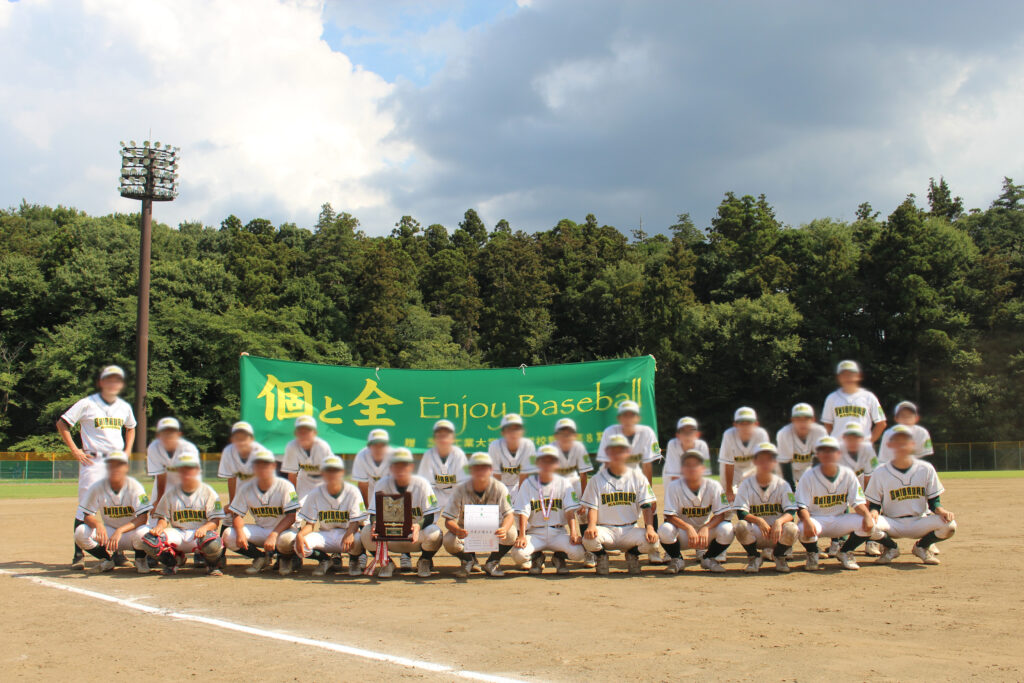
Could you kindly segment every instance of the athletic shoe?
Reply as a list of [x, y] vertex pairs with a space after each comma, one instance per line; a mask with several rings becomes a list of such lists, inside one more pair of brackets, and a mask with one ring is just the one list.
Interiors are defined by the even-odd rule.
[[207, 574], [209, 576], [218, 577], [223, 576], [223, 570], [218, 566], [212, 566], [208, 569]]
[[940, 560], [931, 552], [930, 548], [924, 548], [915, 543], [912, 549], [912, 553], [923, 561], [924, 564], [929, 565], [936, 565], [940, 564]]
[[299, 558], [291, 556], [283, 556], [279, 558], [279, 567], [278, 571], [281, 576], [287, 576], [298, 569], [301, 569], [301, 560], [295, 562]]
[[378, 578], [388, 578], [392, 577], [396, 567], [395, 566], [394, 562], [389, 560], [389, 561], [378, 569], [377, 574]]
[[774, 556], [775, 571], [779, 573], [789, 573], [791, 570], [786, 559], [785, 554], [781, 556]]
[[766, 562], [774, 559], [774, 552], [773, 548], [765, 548], [760, 551], [761, 559]]
[[70, 569], [75, 570], [84, 570], [85, 568], [84, 555], [76, 554], [73, 559], [72, 563], [70, 565]]
[[702, 561], [704, 558], [706, 551], [702, 549], [697, 549], [699, 550], [695, 550], [695, 555], [698, 562]]
[[330, 559], [326, 559], [318, 563], [317, 567], [313, 569], [312, 575], [317, 577], [321, 577], [325, 576], [328, 571], [331, 567], [332, 563]]
[[455, 571], [455, 576], [459, 578], [468, 578], [473, 569], [474, 561], [472, 560], [468, 560], [461, 563]]
[[360, 564], [358, 560], [353, 558], [350, 556], [349, 560], [348, 569], [348, 576], [360, 576], [364, 570], [360, 568]]
[[178, 571], [178, 566], [165, 566], [162, 570], [162, 575], [175, 575]]
[[827, 557], [832, 558], [837, 557], [841, 549], [841, 545], [838, 539], [832, 539], [828, 548], [826, 555]]
[[652, 565], [665, 565], [669, 563], [670, 558], [656, 545], [648, 554], [648, 563]]
[[837, 557], [843, 569], [850, 570], [858, 570], [860, 567], [855, 561], [851, 552], [840, 552]]
[[595, 570], [598, 575], [609, 575], [609, 559], [607, 554], [603, 554], [595, 557]]
[[113, 559], [105, 559], [89, 569], [89, 573], [94, 574], [109, 572], [113, 570], [115, 566]]
[[533, 565], [532, 560], [528, 560], [516, 568], [526, 571], [532, 569]]
[[805, 565], [804, 567], [805, 571], [818, 571], [822, 569], [820, 562], [820, 557], [819, 553], [808, 553], [806, 559]]
[[194, 567], [197, 568], [204, 568], [208, 565], [205, 558], [200, 552], [196, 552], [193, 557]]
[[875, 564], [889, 564], [901, 554], [898, 548], [888, 548], [875, 560]]
[[500, 566], [498, 561], [489, 561], [484, 566], [484, 571], [488, 574], [493, 577], [500, 577], [504, 576], [504, 573]]
[[584, 556], [584, 566], [590, 568], [595, 567], [596, 563], [596, 558], [594, 554], [589, 551], [585, 551]]
[[701, 561], [701, 567], [704, 569], [713, 573], [724, 573], [726, 570], [718, 560], [717, 558], [704, 557]]
[[260, 574], [269, 564], [269, 560], [265, 555], [256, 558], [252, 561], [251, 566], [245, 569], [245, 572], [250, 575]]
[[143, 557], [135, 560], [134, 564], [138, 574], [146, 574], [150, 572], [151, 568], [147, 557]]
[[569, 569], [566, 560], [566, 558], [556, 553], [552, 560], [554, 566], [557, 574], [564, 575], [569, 573]]
[[[183, 554], [176, 554], [175, 557], [176, 567], [180, 568], [184, 567], [187, 561], [187, 556]], [[204, 566], [205, 564], [205, 558], [204, 560]]]
[[536, 552], [532, 554], [528, 569], [529, 573], [533, 575], [539, 575], [542, 573], [544, 566], [544, 555], [540, 552]]
[[331, 565], [331, 569], [335, 571], [340, 571], [343, 565], [343, 561], [340, 554], [335, 554], [330, 556]]
[[472, 573], [485, 573], [484, 568], [474, 559], [473, 563], [470, 569]]
[[685, 561], [681, 558], [671, 558], [667, 565], [665, 565], [664, 570], [665, 573], [674, 575], [677, 574], [685, 568]]
[[641, 573], [641, 569], [639, 557], [637, 554], [627, 552], [625, 557], [628, 573], [632, 575], [638, 575]]
[[876, 557], [881, 556], [884, 549], [881, 544], [875, 541], [867, 541], [865, 549], [865, 554], [872, 557]]
[[426, 578], [430, 577], [433, 568], [431, 559], [424, 558], [420, 558], [417, 563], [417, 576], [421, 578]]
[[744, 573], [754, 574], [758, 573], [764, 561], [763, 556], [759, 554], [749, 558], [749, 561], [747, 565], [744, 569]]
[[935, 555], [938, 555], [940, 552], [939, 546], [936, 544], [931, 544], [928, 549], [929, 551]]
[[129, 562], [126, 557], [123, 551], [116, 551], [112, 557], [116, 567], [121, 567], [128, 566]]
[[399, 567], [401, 572], [411, 572], [413, 568], [412, 562], [411, 555], [407, 553], [403, 553], [400, 557], [400, 563]]
[[367, 555], [364, 553], [359, 556], [358, 565], [361, 570], [365, 570], [367, 563]]

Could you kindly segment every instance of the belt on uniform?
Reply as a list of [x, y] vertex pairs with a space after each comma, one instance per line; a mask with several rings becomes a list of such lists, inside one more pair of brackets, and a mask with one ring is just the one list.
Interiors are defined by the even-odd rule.
[[636, 527], [636, 521], [635, 521], [631, 523], [619, 524], [598, 524], [598, 526], [617, 527], [621, 528], [622, 527]]

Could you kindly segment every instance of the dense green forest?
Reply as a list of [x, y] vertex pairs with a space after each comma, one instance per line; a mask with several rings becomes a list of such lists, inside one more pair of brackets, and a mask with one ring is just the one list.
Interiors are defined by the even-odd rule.
[[[926, 208], [911, 195], [885, 218], [864, 202], [852, 223], [823, 218], [794, 228], [780, 222], [767, 198], [726, 194], [709, 226], [701, 230], [684, 214], [661, 234], [624, 233], [588, 215], [579, 223], [564, 218], [548, 230], [529, 234], [500, 221], [489, 230], [472, 208], [454, 229], [404, 216], [387, 237], [368, 237], [355, 217], [324, 204], [315, 226], [227, 217], [218, 228], [194, 223], [154, 226], [150, 380], [151, 416], [178, 415], [191, 439], [207, 450], [223, 443], [238, 408], [238, 352], [315, 362], [417, 368], [455, 368], [544, 364], [646, 354], [656, 356], [659, 423], [665, 440], [679, 414], [701, 418], [710, 437], [717, 437], [738, 404], [754, 405], [771, 431], [782, 425], [793, 402], [806, 400], [819, 408], [833, 385], [832, 369], [839, 358], [856, 358], [865, 366], [867, 382], [889, 412], [898, 399], [916, 400], [936, 440], [1024, 439], [1020, 406], [1024, 403], [1024, 189], [1007, 179], [989, 209], [965, 211], [944, 180], [929, 182]], [[98, 366], [114, 361], [133, 371], [139, 214], [92, 217], [71, 208], [25, 205], [0, 212], [0, 450], [49, 449], [57, 444], [52, 425], [58, 413], [90, 388]]]

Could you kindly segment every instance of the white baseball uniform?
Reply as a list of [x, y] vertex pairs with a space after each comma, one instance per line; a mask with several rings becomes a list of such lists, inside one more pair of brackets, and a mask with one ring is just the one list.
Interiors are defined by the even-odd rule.
[[725, 465], [730, 464], [734, 466], [733, 479], [733, 489], [737, 491], [740, 481], [754, 473], [753, 457], [759, 446], [763, 443], [769, 442], [769, 437], [767, 431], [758, 425], [753, 431], [749, 440], [744, 442], [740, 437], [736, 427], [730, 427], [724, 432], [718, 458], [720, 476], [724, 479]]
[[635, 526], [642, 514], [642, 507], [653, 505], [656, 501], [652, 487], [640, 470], [632, 467], [626, 469], [622, 476], [616, 476], [604, 467], [595, 476], [588, 479], [588, 483], [581, 502], [584, 507], [597, 510], [597, 538], [584, 540], [584, 548], [591, 552], [612, 549], [626, 550], [636, 546], [640, 553], [650, 553], [656, 546], [646, 542], [645, 529]]
[[[795, 494], [789, 484], [783, 478], [773, 474], [768, 487], [761, 487], [755, 475], [749, 476], [741, 481], [733, 503], [733, 508], [738, 512], [756, 515], [772, 526], [779, 517], [787, 513], [795, 515], [799, 507]], [[736, 535], [742, 544], [756, 543], [759, 548], [768, 547], [768, 541], [757, 524], [742, 525], [751, 535], [749, 539], [743, 538], [739, 530]]]
[[581, 506], [580, 499], [571, 481], [556, 474], [551, 481], [541, 484], [538, 475], [532, 475], [525, 480], [516, 494], [514, 506], [515, 514], [527, 517], [526, 544], [525, 548], [515, 548], [511, 551], [514, 562], [521, 565], [530, 560], [533, 553], [546, 551], [563, 552], [573, 561], [582, 561], [584, 557], [583, 545], [572, 545], [566, 526], [568, 519]]
[[[341, 544], [350, 524], [354, 522], [360, 523], [367, 519], [368, 514], [360, 492], [357, 487], [344, 481], [337, 496], [330, 494], [324, 482], [317, 486], [306, 496], [297, 516], [299, 522], [318, 525], [317, 530], [305, 536], [306, 553], [304, 557], [309, 557], [315, 549], [329, 554], [342, 552]], [[352, 556], [358, 556], [363, 550], [359, 532], [355, 531], [353, 544], [347, 552]], [[279, 549], [294, 543], [295, 532], [288, 532], [280, 536]]]
[[[253, 479], [246, 482], [237, 490], [234, 498], [228, 507], [229, 512], [240, 517], [250, 514], [254, 523], [244, 525], [243, 530], [248, 543], [262, 546], [270, 534], [285, 515], [299, 510], [300, 506], [298, 494], [290, 481], [276, 476], [269, 488], [265, 491], [260, 488], [257, 480]], [[224, 531], [224, 545], [232, 550], [238, 550], [238, 540], [234, 527], [230, 526]]]
[[386, 451], [384, 456], [379, 463], [374, 460], [369, 447], [363, 447], [356, 455], [353, 462], [351, 477], [356, 482], [370, 484], [368, 492], [372, 493], [373, 486], [382, 478], [389, 475], [390, 459], [390, 448]]
[[[176, 454], [183, 453], [190, 453], [200, 457], [200, 453], [197, 447], [191, 442], [181, 438], [177, 449], [172, 453], [168, 453], [159, 439], [154, 439], [147, 448], [147, 474], [154, 478], [162, 474], [167, 474], [165, 489], [180, 482], [180, 478], [173, 466], [173, 459]], [[156, 494], [156, 482], [153, 481], [153, 494], [154, 499]]]
[[249, 453], [244, 459], [233, 444], [229, 444], [223, 449], [220, 459], [218, 470], [218, 477], [225, 479], [236, 478], [240, 483], [253, 478], [253, 456], [260, 452], [269, 450], [254, 440]]
[[656, 462], [662, 458], [661, 448], [654, 430], [647, 425], [637, 424], [633, 436], [624, 435], [621, 425], [616, 423], [605, 428], [597, 453], [597, 461], [605, 464], [608, 460], [606, 452], [607, 444], [610, 438], [615, 435], [623, 435], [629, 440], [631, 447], [628, 462], [632, 468], [639, 468], [641, 464]]
[[928, 461], [916, 459], [905, 472], [895, 468], [891, 462], [884, 464], [873, 472], [865, 493], [868, 502], [881, 508], [878, 519], [879, 530], [887, 532], [893, 538], [920, 538], [933, 530], [938, 538], [948, 538], [956, 529], [956, 521], [947, 523], [938, 515], [930, 513], [929, 500], [941, 495], [944, 489], [933, 466]]
[[462, 449], [454, 445], [448, 455], [442, 458], [435, 447], [429, 449], [423, 454], [417, 474], [431, 484], [440, 508], [445, 506], [450, 495], [455, 486], [469, 478], [466, 454]]
[[[927, 457], [934, 454], [934, 450], [930, 434], [927, 429], [918, 424], [909, 427], [913, 433], [913, 438], [915, 445], [914, 457]], [[888, 444], [892, 434], [893, 427], [888, 427], [881, 437], [878, 455], [878, 459], [879, 463], [886, 463], [892, 460], [894, 453]]]
[[[663, 513], [666, 517], [676, 517], [698, 529], [708, 523], [712, 517], [730, 510], [730, 505], [721, 484], [717, 481], [704, 478], [696, 491], [692, 490], [681, 477], [672, 481], [665, 486]], [[688, 549], [690, 536], [677, 526], [666, 521], [659, 527], [659, 536], [663, 544], [679, 542], [681, 549]], [[733, 525], [728, 521], [722, 520], [712, 532], [710, 538], [726, 546], [730, 545], [734, 537]]]
[[831, 434], [840, 438], [846, 425], [850, 422], [858, 422], [869, 440], [873, 425], [886, 419], [884, 412], [875, 394], [865, 389], [861, 388], [851, 394], [846, 393], [841, 389], [837, 389], [828, 395], [823, 408], [821, 419], [823, 423], [832, 424]]
[[[665, 458], [662, 475], [667, 483], [682, 476], [682, 463], [683, 457], [687, 449], [684, 449], [678, 438], [673, 438], [668, 442], [665, 452]], [[692, 449], [700, 452], [706, 467], [710, 460], [710, 452], [707, 443], [701, 439], [696, 439]]]
[[311, 490], [321, 483], [321, 468], [324, 461], [327, 457], [333, 454], [330, 446], [327, 441], [317, 436], [314, 440], [311, 448], [307, 450], [300, 446], [296, 438], [286, 445], [281, 468], [282, 472], [288, 474], [296, 474], [295, 489], [300, 499], [304, 498]]
[[870, 476], [879, 464], [874, 449], [868, 440], [864, 439], [856, 453], [849, 452], [843, 443], [840, 448], [840, 464], [852, 470], [862, 484], [865, 476]]
[[[389, 475], [378, 481], [370, 498], [369, 516], [376, 515], [376, 493], [395, 495], [406, 491], [411, 494], [412, 510], [412, 522], [420, 527], [419, 537], [416, 543], [397, 541], [388, 541], [389, 552], [409, 553], [421, 550], [436, 551], [441, 547], [442, 533], [437, 523], [432, 523], [424, 527], [424, 517], [432, 516], [436, 519], [439, 512], [438, 499], [428, 481], [419, 475], [411, 475], [409, 484], [405, 488], [400, 490], [393, 477]], [[363, 547], [372, 548], [373, 524], [367, 524], [362, 531]]]
[[796, 434], [793, 424], [788, 424], [778, 431], [776, 437], [776, 443], [778, 450], [778, 456], [777, 461], [781, 464], [791, 462], [794, 482], [799, 482], [803, 474], [812, 467], [815, 454], [815, 447], [819, 439], [829, 436], [822, 425], [813, 422], [807, 435], [803, 438]]
[[[186, 553], [195, 549], [195, 531], [208, 522], [222, 522], [225, 516], [222, 504], [217, 493], [208, 484], [200, 483], [198, 487], [190, 493], [183, 491], [179, 484], [169, 488], [153, 510], [153, 517], [167, 520], [169, 525], [165, 530], [165, 538], [168, 543], [177, 547], [180, 552]], [[137, 549], [142, 549], [136, 544]]]
[[500, 471], [502, 483], [513, 493], [519, 484], [519, 477], [525, 467], [529, 466], [531, 459], [536, 453], [536, 448], [533, 440], [523, 437], [518, 448], [514, 454], [509, 449], [503, 437], [491, 441], [488, 447], [488, 452], [494, 463], [496, 471]]
[[848, 511], [867, 502], [856, 475], [850, 468], [840, 465], [834, 478], [830, 478], [823, 473], [820, 465], [809, 469], [797, 485], [796, 495], [799, 506], [806, 509], [811, 516], [811, 529], [807, 529], [802, 521], [798, 523], [801, 542], [813, 543], [821, 536], [828, 538], [839, 538], [852, 533], [862, 536], [870, 535], [863, 531], [863, 516]]
[[[92, 485], [106, 477], [106, 469], [103, 459], [108, 453], [124, 450], [125, 444], [123, 430], [136, 428], [136, 421], [130, 405], [121, 398], [117, 398], [111, 403], [107, 403], [98, 392], [78, 401], [62, 415], [61, 419], [71, 427], [79, 425], [82, 450], [94, 457], [91, 465], [79, 464], [78, 487], [79, 504], [84, 503], [86, 493]], [[83, 517], [76, 516], [80, 521]]]
[[[96, 515], [105, 527], [109, 538], [118, 528], [151, 510], [152, 504], [142, 484], [129, 476], [120, 490], [114, 491], [106, 478], [92, 485], [86, 493], [85, 502], [79, 507], [83, 518], [88, 515]], [[75, 528], [75, 543], [84, 550], [90, 550], [99, 545], [95, 539], [95, 530], [86, 523]], [[123, 534], [118, 545], [118, 550], [132, 549], [137, 541], [149, 531], [149, 527], [144, 524], [130, 532]]]

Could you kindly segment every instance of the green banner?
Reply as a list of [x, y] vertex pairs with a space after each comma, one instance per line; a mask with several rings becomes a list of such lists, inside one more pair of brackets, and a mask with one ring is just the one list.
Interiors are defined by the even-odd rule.
[[240, 358], [241, 418], [253, 424], [257, 440], [279, 454], [293, 436], [294, 419], [305, 414], [317, 418], [320, 436], [329, 442], [336, 453], [353, 454], [364, 446], [370, 429], [388, 429], [392, 444], [420, 453], [432, 446], [432, 424], [443, 417], [456, 424], [457, 444], [466, 451], [485, 450], [488, 443], [499, 434], [500, 417], [506, 413], [519, 413], [524, 419], [527, 435], [539, 445], [550, 442], [555, 421], [565, 416], [574, 419], [587, 450], [595, 453], [603, 430], [615, 422], [617, 404], [630, 399], [641, 405], [642, 422], [656, 429], [654, 381], [655, 362], [652, 356], [551, 366], [476, 370], [422, 370], [361, 368], [323, 365], [246, 356]]

